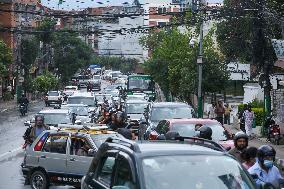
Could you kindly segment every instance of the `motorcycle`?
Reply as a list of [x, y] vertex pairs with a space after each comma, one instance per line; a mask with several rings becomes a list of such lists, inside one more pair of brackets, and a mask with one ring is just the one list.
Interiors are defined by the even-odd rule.
[[279, 145], [279, 142], [281, 138], [280, 129], [279, 125], [275, 124], [271, 124], [270, 126], [269, 124], [268, 131], [268, 141], [269, 141], [276, 145]]
[[27, 114], [26, 108], [26, 104], [22, 103], [21, 103], [19, 107], [20, 112], [22, 116], [25, 116], [26, 112]]
[[31, 145], [33, 141], [32, 140], [30, 137], [30, 134], [32, 129], [32, 125], [30, 121], [28, 121], [23, 124], [27, 127], [28, 127], [25, 132], [23, 136], [23, 137], [25, 141], [25, 142], [22, 147], [24, 149], [28, 148], [27, 147], [27, 146]]

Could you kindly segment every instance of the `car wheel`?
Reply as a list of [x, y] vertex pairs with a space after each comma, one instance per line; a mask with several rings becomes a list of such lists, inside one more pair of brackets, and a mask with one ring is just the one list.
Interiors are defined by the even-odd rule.
[[30, 180], [31, 188], [34, 189], [47, 189], [49, 188], [48, 181], [46, 175], [46, 174], [41, 171], [36, 171], [31, 175]]

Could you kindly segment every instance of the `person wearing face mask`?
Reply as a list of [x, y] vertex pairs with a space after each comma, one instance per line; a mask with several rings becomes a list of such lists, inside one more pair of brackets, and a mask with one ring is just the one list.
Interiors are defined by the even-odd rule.
[[262, 185], [266, 183], [271, 183], [274, 187], [279, 188], [279, 180], [283, 178], [279, 170], [274, 164], [276, 153], [276, 152], [273, 147], [272, 147], [268, 145], [262, 145], [262, 146], [258, 148], [257, 155], [257, 160], [255, 164], [250, 168], [249, 167], [248, 172], [252, 175], [257, 175], [256, 184], [258, 185]]
[[237, 132], [234, 137], [234, 144], [235, 148], [234, 148], [229, 151], [229, 155], [230, 154], [236, 158], [242, 163], [245, 161], [241, 158], [241, 153], [247, 148], [248, 144], [248, 137], [244, 132], [240, 131], [241, 132]]

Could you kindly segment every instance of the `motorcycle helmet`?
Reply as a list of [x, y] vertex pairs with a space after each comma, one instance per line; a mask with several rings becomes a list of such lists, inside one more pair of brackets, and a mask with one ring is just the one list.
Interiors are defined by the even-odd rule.
[[198, 129], [199, 133], [197, 137], [209, 140], [212, 140], [212, 129], [210, 127], [206, 126], [202, 126]]
[[267, 157], [273, 157], [273, 161], [275, 161], [276, 152], [274, 148], [271, 146], [267, 145], [263, 145], [259, 147], [257, 153], [258, 160], [262, 163], [264, 162], [264, 158]]
[[237, 146], [237, 141], [242, 138], [246, 140], [247, 146], [248, 144], [248, 137], [244, 132], [240, 131], [236, 133], [234, 137], [234, 145]]

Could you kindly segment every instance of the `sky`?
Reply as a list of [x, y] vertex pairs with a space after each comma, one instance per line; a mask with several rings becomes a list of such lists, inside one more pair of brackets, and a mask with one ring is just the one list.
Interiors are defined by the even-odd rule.
[[[123, 5], [123, 3], [127, 2], [131, 4], [134, 1], [132, 0], [62, 0], [66, 2], [63, 2], [58, 8], [58, 0], [41, 0], [42, 4], [53, 9], [57, 9], [70, 10], [74, 9], [75, 10], [82, 9], [90, 7], [99, 7], [117, 5]], [[212, 3], [221, 3], [224, 1], [222, 0], [207, 0], [207, 2]], [[155, 2], [155, 0], [152, 1]]]

